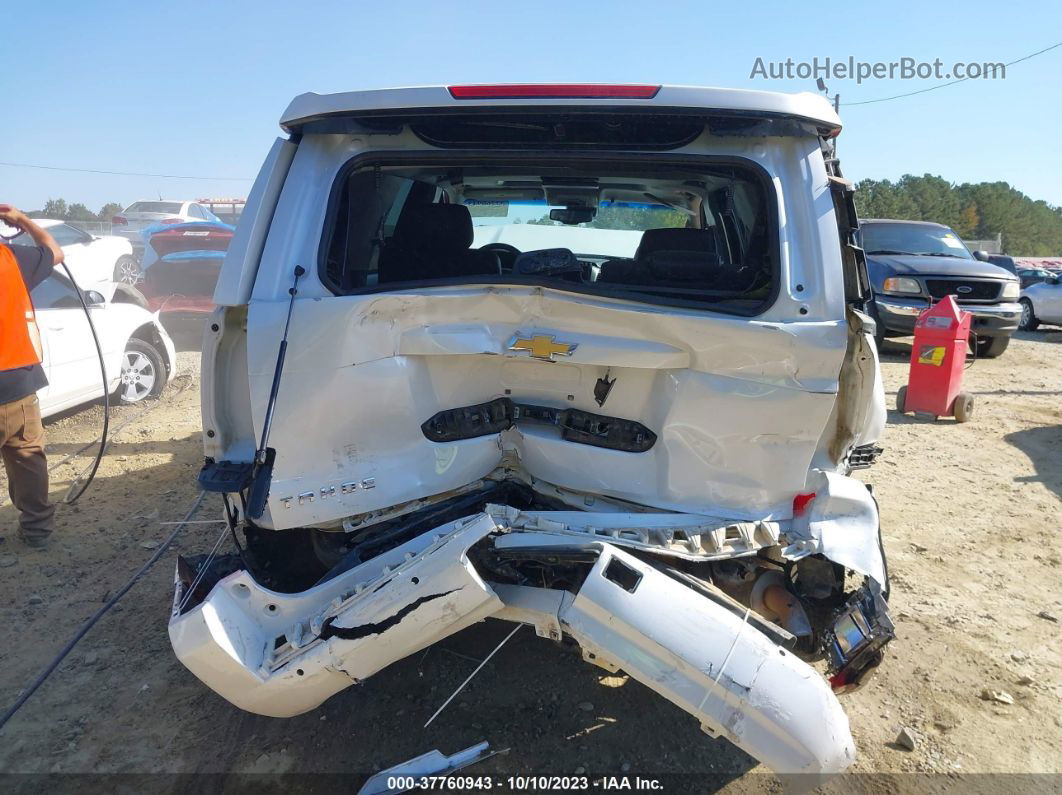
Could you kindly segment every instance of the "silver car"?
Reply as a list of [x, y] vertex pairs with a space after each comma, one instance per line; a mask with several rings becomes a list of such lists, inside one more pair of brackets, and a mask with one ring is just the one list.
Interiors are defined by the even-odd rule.
[[1062, 325], [1062, 276], [1056, 274], [1051, 278], [1029, 286], [1022, 290], [1020, 301], [1022, 308], [1021, 318], [1019, 327], [1023, 330], [1036, 330], [1041, 323], [1056, 324]]

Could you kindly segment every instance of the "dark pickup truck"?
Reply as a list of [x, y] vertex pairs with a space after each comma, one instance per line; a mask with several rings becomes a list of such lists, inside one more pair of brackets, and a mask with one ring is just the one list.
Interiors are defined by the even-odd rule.
[[962, 309], [973, 314], [972, 331], [976, 338], [976, 355], [993, 359], [1002, 354], [1018, 326], [1021, 314], [1019, 281], [1013, 274], [988, 262], [985, 252], [971, 253], [954, 231], [943, 225], [927, 222], [877, 219], [860, 220], [860, 233], [873, 292], [870, 309], [877, 326], [875, 338], [880, 349], [886, 337], [912, 335], [918, 313], [948, 295], [955, 295]]

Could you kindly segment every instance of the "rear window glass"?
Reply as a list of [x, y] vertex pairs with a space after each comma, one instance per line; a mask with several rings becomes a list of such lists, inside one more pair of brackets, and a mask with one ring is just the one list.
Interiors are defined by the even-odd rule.
[[336, 293], [346, 294], [455, 283], [535, 283], [566, 290], [661, 303], [709, 306], [713, 309], [751, 315], [764, 309], [773, 295], [777, 277], [776, 230], [765, 180], [750, 167], [725, 163], [638, 169], [556, 165], [555, 159], [547, 165], [385, 166], [349, 171], [338, 183], [320, 265], [323, 279]]
[[183, 203], [177, 202], [157, 202], [145, 201], [134, 203], [123, 212], [132, 213], [152, 213], [179, 214]]

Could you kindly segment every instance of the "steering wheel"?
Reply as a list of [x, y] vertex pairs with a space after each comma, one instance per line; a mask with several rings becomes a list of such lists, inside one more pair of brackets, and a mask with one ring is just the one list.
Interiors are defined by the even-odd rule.
[[502, 271], [508, 273], [512, 271], [513, 265], [516, 259], [522, 252], [514, 246], [508, 244], [495, 242], [484, 245], [479, 248], [480, 251], [492, 251], [498, 255], [501, 263]]

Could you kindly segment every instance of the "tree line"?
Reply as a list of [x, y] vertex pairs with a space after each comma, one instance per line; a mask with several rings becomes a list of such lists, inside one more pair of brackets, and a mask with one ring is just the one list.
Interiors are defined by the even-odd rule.
[[1031, 199], [1005, 182], [992, 182], [953, 184], [938, 176], [927, 174], [923, 176], [905, 175], [896, 181], [867, 179], [857, 182], [855, 200], [860, 217], [932, 221], [950, 226], [964, 239], [990, 239], [1001, 233], [1004, 252], [1013, 256], [1053, 256], [1062, 254], [1062, 208]]
[[112, 217], [120, 213], [123, 209], [122, 205], [112, 202], [104, 204], [97, 214], [81, 203], [68, 204], [63, 198], [58, 199], [48, 199], [43, 209], [28, 212], [27, 215], [32, 218], [45, 218], [70, 221], [110, 221]]

